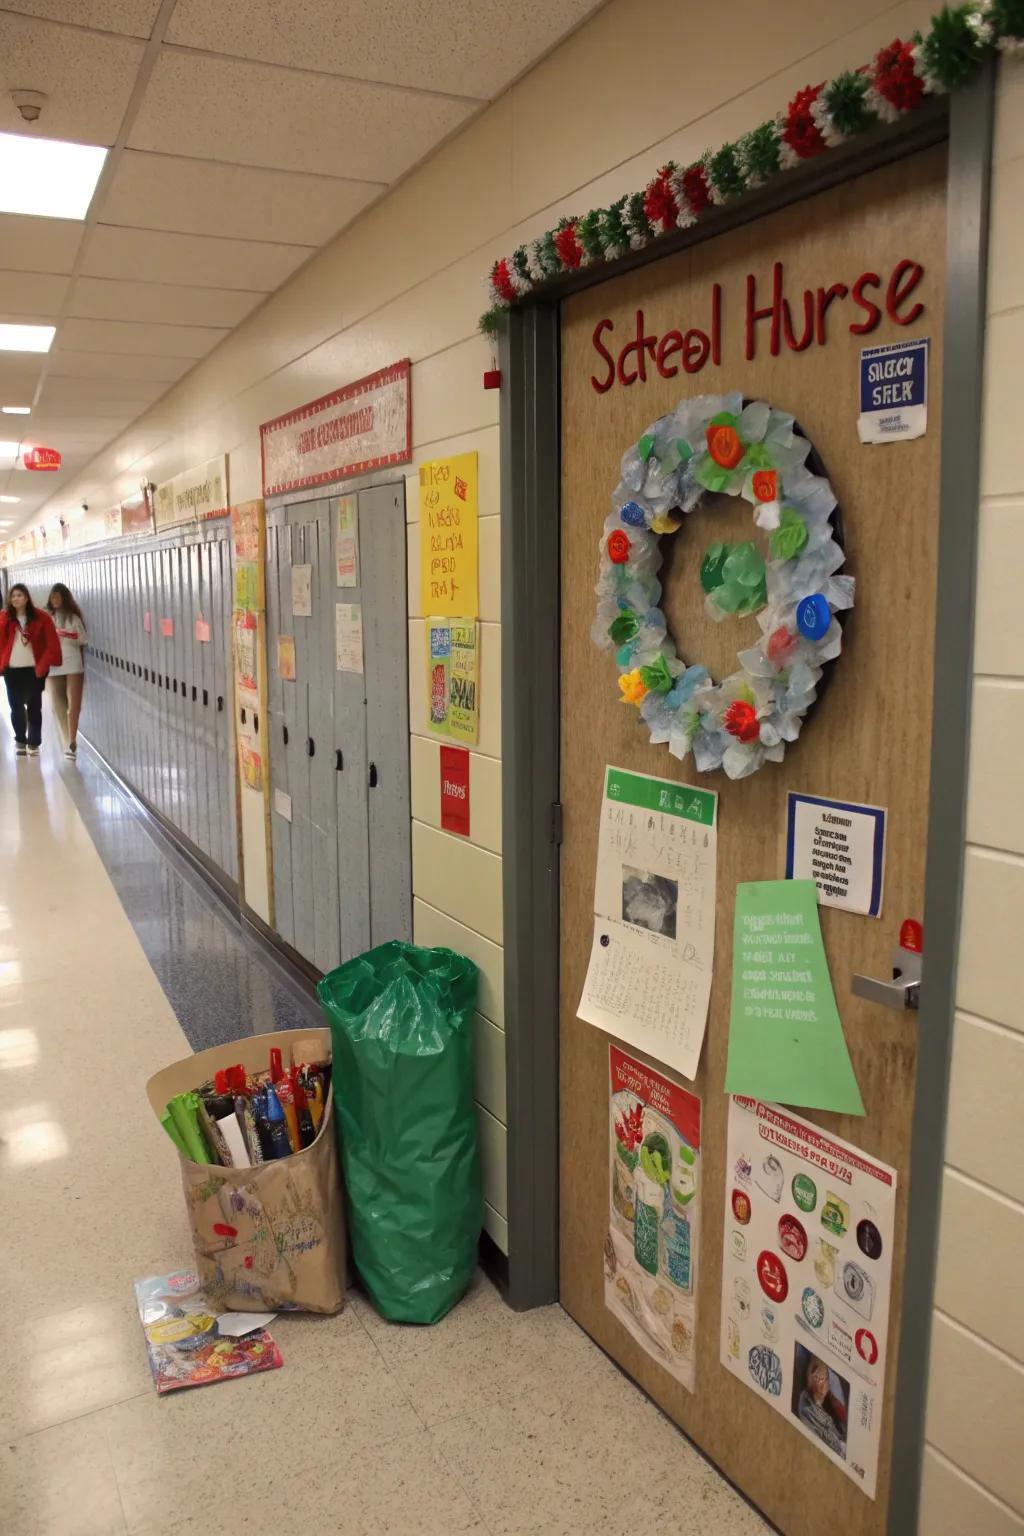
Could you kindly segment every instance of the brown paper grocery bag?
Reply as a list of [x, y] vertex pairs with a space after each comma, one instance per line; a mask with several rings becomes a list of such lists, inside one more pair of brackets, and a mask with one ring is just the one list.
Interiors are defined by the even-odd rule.
[[[316, 1140], [309, 1147], [286, 1158], [239, 1170], [195, 1163], [178, 1153], [197, 1266], [205, 1292], [224, 1310], [304, 1310], [333, 1314], [344, 1306], [346, 1253], [343, 1201], [330, 1092]], [[175, 1094], [198, 1088], [222, 1068], [241, 1063], [250, 1073], [267, 1069], [271, 1047], [281, 1047], [285, 1062], [322, 1061], [331, 1059], [331, 1034], [327, 1028], [256, 1035], [194, 1054], [163, 1069], [147, 1082], [147, 1096], [158, 1118]]]

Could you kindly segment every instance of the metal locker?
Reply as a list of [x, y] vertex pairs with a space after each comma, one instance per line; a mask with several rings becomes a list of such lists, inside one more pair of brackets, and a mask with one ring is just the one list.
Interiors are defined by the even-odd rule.
[[407, 538], [403, 487], [386, 485], [359, 492], [359, 517], [361, 578], [368, 598], [363, 607], [367, 756], [370, 917], [370, 941], [373, 946], [394, 939], [412, 940], [412, 919], [408, 691], [408, 625], [396, 623], [396, 616], [405, 614], [407, 602]]
[[295, 566], [310, 563], [309, 534], [306, 508], [288, 507], [287, 516], [291, 536], [290, 561], [287, 570], [282, 569], [283, 620], [292, 625], [296, 652], [296, 682], [293, 690], [294, 728], [290, 730], [288, 772], [292, 804], [292, 891], [294, 922], [294, 947], [311, 960], [314, 946], [312, 829], [310, 779], [311, 752], [315, 752], [315, 739], [310, 733], [308, 685], [311, 618], [293, 615], [292, 574]]
[[316, 748], [310, 758], [310, 803], [314, 924], [312, 960], [325, 973], [340, 964], [339, 919], [339, 868], [336, 823], [336, 768], [331, 748], [334, 738], [334, 609], [335, 573], [332, 549], [330, 503], [325, 500], [311, 505], [307, 510], [316, 515], [307, 524], [312, 575], [312, 617], [306, 621], [309, 627], [308, 686], [309, 731]]
[[221, 543], [213, 542], [204, 546], [211, 609], [212, 639], [209, 715], [209, 737], [211, 757], [210, 813], [211, 841], [219, 866], [229, 871], [232, 867], [227, 823], [225, 817], [226, 785], [231, 764], [224, 760], [222, 743], [225, 719], [230, 712], [229, 703], [224, 696], [224, 678], [233, 675], [232, 635], [229, 627], [224, 624], [221, 562], [222, 548]]
[[[335, 647], [333, 634], [330, 639], [333, 675], [336, 762], [335, 787], [336, 833], [338, 846], [340, 929], [342, 959], [349, 959], [370, 947], [370, 856], [368, 836], [368, 788], [369, 766], [366, 735], [366, 675], [338, 671], [334, 663]], [[365, 624], [368, 594], [362, 552], [362, 532], [360, 519], [359, 587], [334, 589], [331, 622], [336, 602], [357, 603], [362, 607]], [[336, 502], [331, 502], [333, 552], [332, 581], [337, 557], [337, 523]], [[397, 614], [405, 613], [404, 599]]]
[[201, 639], [198, 626], [207, 622], [203, 565], [204, 544], [197, 540], [188, 546], [189, 587], [192, 595], [193, 619], [193, 663], [190, 681], [190, 695], [192, 702], [192, 726], [194, 741], [196, 821], [196, 843], [203, 853], [212, 860], [209, 812], [209, 767], [206, 737], [206, 723], [203, 702], [205, 683], [205, 656], [210, 646]]
[[281, 678], [278, 665], [278, 640], [282, 634], [291, 635], [292, 631], [282, 620], [280, 542], [289, 537], [288, 530], [281, 527], [283, 513], [268, 516], [266, 539], [266, 635], [268, 670], [268, 751], [271, 792], [271, 841], [275, 923], [277, 931], [285, 942], [294, 946], [291, 871], [291, 820], [277, 811], [277, 794], [289, 796], [287, 739], [289, 727], [285, 699], [297, 686], [294, 681]]
[[194, 604], [191, 585], [191, 560], [190, 543], [184, 542], [178, 550], [178, 607], [181, 618], [180, 636], [178, 643], [179, 674], [185, 773], [182, 789], [183, 831], [194, 845], [199, 846], [198, 786], [195, 714], [193, 699]]
[[226, 641], [215, 649], [217, 700], [218, 817], [225, 869], [233, 879], [238, 879], [237, 808], [237, 763], [234, 712], [234, 663], [230, 648], [233, 641], [232, 629], [233, 593], [230, 545], [226, 529], [219, 530], [212, 546], [222, 634]]

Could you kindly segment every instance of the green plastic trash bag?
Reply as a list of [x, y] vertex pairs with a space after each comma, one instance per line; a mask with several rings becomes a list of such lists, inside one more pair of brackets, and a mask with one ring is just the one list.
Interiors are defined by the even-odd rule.
[[429, 1324], [443, 1317], [465, 1292], [474, 1274], [483, 1210], [472, 1074], [472, 1022], [479, 974], [473, 962], [445, 948], [427, 949], [392, 941], [340, 966], [321, 981], [317, 990], [332, 1032], [334, 1103], [348, 1199], [353, 1259], [376, 1310], [392, 1321]]

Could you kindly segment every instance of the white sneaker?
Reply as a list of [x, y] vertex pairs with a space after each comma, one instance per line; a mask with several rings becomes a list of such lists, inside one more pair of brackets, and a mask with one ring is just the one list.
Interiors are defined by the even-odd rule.
[[27, 752], [27, 748], [24, 743], [16, 742], [15, 747], [15, 756], [25, 756]]
[[27, 755], [34, 757], [38, 757], [40, 749], [39, 746], [27, 745]]

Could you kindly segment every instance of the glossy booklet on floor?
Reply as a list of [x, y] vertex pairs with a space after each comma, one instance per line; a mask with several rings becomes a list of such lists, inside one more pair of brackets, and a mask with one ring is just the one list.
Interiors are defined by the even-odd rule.
[[220, 1334], [217, 1312], [201, 1288], [197, 1272], [187, 1269], [135, 1281], [135, 1292], [157, 1393], [161, 1394], [187, 1387], [199, 1386], [280, 1367], [283, 1362], [277, 1346], [266, 1328], [258, 1327], [241, 1337]]

